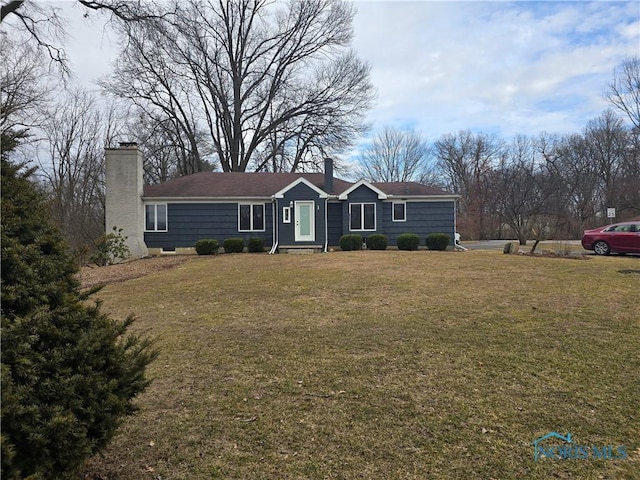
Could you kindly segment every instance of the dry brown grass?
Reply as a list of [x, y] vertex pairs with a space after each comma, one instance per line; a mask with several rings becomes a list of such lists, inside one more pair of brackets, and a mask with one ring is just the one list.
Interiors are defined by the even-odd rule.
[[[638, 431], [640, 420], [638, 295], [640, 276], [619, 271], [640, 269], [640, 259], [624, 257], [592, 258], [586, 261], [504, 255], [499, 252], [381, 252], [367, 251], [309, 255], [228, 255], [192, 258], [172, 269], [108, 286], [99, 293], [107, 311], [119, 318], [134, 312], [138, 319], [135, 328], [156, 338], [161, 357], [149, 368], [154, 383], [139, 400], [140, 414], [128, 419], [103, 457], [95, 457], [84, 472], [85, 478], [124, 479], [446, 479], [567, 478], [606, 479], [635, 478], [640, 466]], [[534, 462], [531, 441], [548, 431], [571, 432], [577, 444], [626, 446], [627, 460], [550, 460]]]

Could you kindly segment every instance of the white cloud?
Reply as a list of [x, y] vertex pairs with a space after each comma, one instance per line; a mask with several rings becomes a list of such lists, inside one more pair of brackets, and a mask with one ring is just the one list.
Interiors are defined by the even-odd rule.
[[598, 115], [608, 106], [602, 98], [603, 87], [611, 78], [613, 68], [628, 55], [639, 54], [640, 14], [637, 2], [382, 2], [358, 1], [355, 25], [355, 48], [372, 66], [372, 79], [378, 90], [379, 103], [369, 116], [377, 129], [389, 123], [398, 126], [411, 125], [432, 139], [446, 133], [466, 129], [496, 133], [506, 137], [519, 133], [535, 134], [542, 130], [560, 133], [579, 132], [589, 119]]

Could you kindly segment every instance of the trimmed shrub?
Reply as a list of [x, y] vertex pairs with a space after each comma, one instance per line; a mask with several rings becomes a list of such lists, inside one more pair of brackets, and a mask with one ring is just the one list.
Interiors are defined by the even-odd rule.
[[195, 249], [198, 255], [216, 255], [219, 250], [219, 242], [214, 239], [202, 239], [195, 242]]
[[380, 234], [372, 234], [367, 239], [367, 248], [371, 250], [385, 250], [388, 245], [388, 239], [386, 235]]
[[347, 235], [343, 235], [340, 239], [340, 247], [343, 251], [358, 250], [362, 250], [363, 237], [359, 234], [349, 234]]
[[409, 233], [404, 233], [397, 236], [397, 246], [399, 250], [405, 250], [410, 251], [417, 250], [420, 242], [419, 236], [417, 234]]
[[223, 246], [225, 253], [242, 253], [244, 249], [244, 240], [241, 238], [228, 238], [223, 241]]
[[443, 233], [432, 233], [426, 236], [426, 245], [429, 250], [437, 250], [441, 251], [445, 251], [450, 242], [450, 235]]
[[264, 241], [262, 238], [258, 237], [252, 237], [250, 238], [249, 238], [247, 243], [248, 251], [252, 253], [264, 253]]

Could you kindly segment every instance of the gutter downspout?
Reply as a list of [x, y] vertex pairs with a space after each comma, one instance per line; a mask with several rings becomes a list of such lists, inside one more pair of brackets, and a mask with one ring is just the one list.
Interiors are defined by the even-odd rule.
[[272, 216], [273, 220], [273, 230], [272, 234], [273, 238], [272, 246], [269, 252], [270, 255], [275, 253], [278, 247], [278, 242], [277, 233], [278, 231], [277, 226], [278, 222], [277, 213], [277, 209], [276, 205], [278, 200], [274, 198], [272, 201], [272, 206], [273, 212]]

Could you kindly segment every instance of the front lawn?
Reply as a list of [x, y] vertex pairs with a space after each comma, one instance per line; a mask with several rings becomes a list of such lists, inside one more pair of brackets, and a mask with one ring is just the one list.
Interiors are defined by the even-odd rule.
[[[155, 272], [145, 277], [108, 285], [98, 294], [110, 314], [122, 318], [133, 312], [139, 320], [134, 327], [156, 338], [161, 355], [149, 369], [154, 383], [139, 400], [141, 412], [127, 421], [103, 457], [95, 457], [79, 478], [124, 479], [485, 479], [530, 478], [631, 479], [640, 471], [640, 259], [627, 257], [590, 257], [586, 260], [505, 255], [492, 251], [446, 252], [358, 251], [308, 255], [243, 254], [193, 258], [171, 270]], [[533, 440], [550, 432], [571, 433], [575, 445], [622, 448], [628, 458], [603, 460], [579, 458], [534, 460]]]

